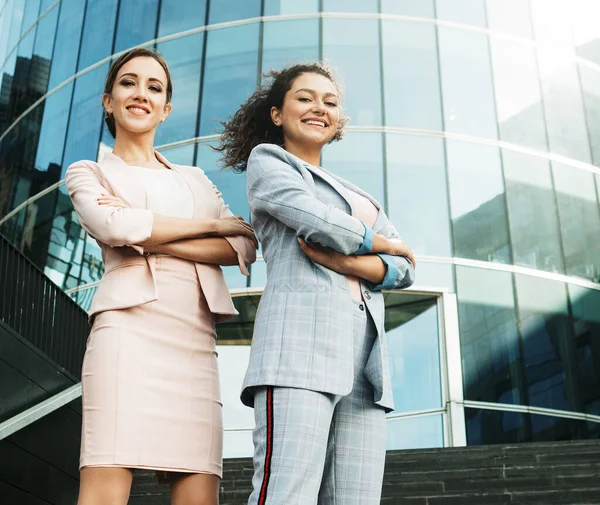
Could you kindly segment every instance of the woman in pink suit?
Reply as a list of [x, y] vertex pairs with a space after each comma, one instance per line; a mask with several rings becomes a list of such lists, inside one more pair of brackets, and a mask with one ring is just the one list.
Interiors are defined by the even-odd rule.
[[222, 465], [222, 423], [219, 381], [215, 347], [215, 324], [237, 315], [219, 265], [237, 265], [247, 275], [247, 266], [255, 260], [256, 240], [251, 226], [230, 212], [215, 187], [199, 168], [174, 165], [152, 148], [157, 125], [167, 119], [171, 109], [172, 85], [168, 67], [162, 56], [146, 49], [135, 49], [122, 55], [109, 69], [103, 100], [108, 127], [115, 138], [114, 150], [99, 163], [79, 160], [68, 168], [65, 183], [82, 226], [99, 242], [106, 268], [89, 312], [92, 325], [82, 369], [83, 415], [79, 505], [126, 505], [135, 467], [156, 470], [159, 480], [170, 483], [174, 505], [217, 504]]

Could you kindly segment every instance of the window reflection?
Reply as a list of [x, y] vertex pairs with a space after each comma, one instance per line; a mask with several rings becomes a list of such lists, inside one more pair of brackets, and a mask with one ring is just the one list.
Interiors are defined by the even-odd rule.
[[573, 337], [568, 315], [565, 284], [521, 275], [516, 275], [516, 284], [519, 313], [519, 321], [523, 342], [523, 353], [527, 383], [528, 404], [533, 406], [563, 410], [578, 410], [573, 386], [574, 372], [571, 368], [573, 351], [572, 347]]
[[319, 20], [314, 19], [306, 20], [269, 22], [263, 25], [262, 63], [261, 67], [263, 73], [273, 70], [279, 70], [290, 64], [306, 61], [318, 60], [319, 56]]
[[49, 89], [51, 89], [73, 75], [75, 73], [83, 24], [85, 3], [78, 0], [62, 0], [60, 7], [60, 13], [58, 23], [59, 29], [57, 30], [54, 50], [53, 54], [61, 55], [60, 58], [53, 58], [49, 83]]
[[465, 412], [467, 423], [467, 439], [468, 445], [477, 445], [500, 444], [535, 442], [546, 442], [560, 440], [566, 440], [598, 438], [600, 432], [598, 423], [591, 423], [581, 420], [514, 412], [508, 412], [467, 408]]
[[505, 202], [499, 152], [498, 148], [452, 140], [446, 142], [447, 150], [447, 159], [450, 190], [451, 214], [453, 225], [455, 256], [493, 262], [510, 263], [510, 250], [508, 234]]
[[577, 393], [580, 399], [582, 410], [587, 413], [600, 416], [600, 292], [573, 285], [568, 286], [573, 318], [574, 330], [575, 359], [577, 364], [575, 370], [577, 374]]
[[547, 141], [541, 92], [535, 50], [532, 46], [510, 40], [491, 37], [490, 42], [493, 67], [497, 110], [500, 134], [502, 140], [516, 144], [535, 148], [541, 151], [547, 151]]
[[15, 49], [19, 39], [24, 14], [25, 0], [14, 0], [11, 5], [8, 6], [9, 12], [12, 6], [12, 12], [10, 15], [10, 23], [8, 27], [8, 36], [6, 44], [6, 55], [8, 60], [13, 62], [6, 65], [8, 69], [13, 65], [16, 57], [16, 51]]
[[600, 283], [600, 242], [598, 238], [600, 234], [600, 214], [594, 184], [594, 177], [592, 173], [557, 163], [552, 163], [561, 228], [562, 242], [565, 258], [567, 274], [586, 278]]
[[169, 162], [180, 165], [191, 166], [195, 163], [193, 161], [194, 157], [195, 145], [194, 144], [190, 144], [181, 146], [160, 151], [167, 158]]
[[341, 141], [326, 146], [322, 153], [322, 167], [346, 179], [374, 197], [383, 207], [385, 200], [384, 195], [383, 156], [382, 137], [381, 133], [347, 132]]
[[323, 12], [350, 12], [373, 13], [378, 13], [378, 0], [323, 0], [323, 6], [322, 8]]
[[426, 448], [437, 448], [444, 447], [443, 422], [443, 414], [422, 416], [402, 419], [392, 419], [388, 420], [386, 429], [387, 435], [387, 450], [402, 450]]
[[[417, 255], [452, 256], [443, 139], [426, 136], [387, 134], [386, 148], [387, 152], [387, 169], [388, 215], [402, 237], [410, 246]], [[438, 281], [435, 286], [445, 285]], [[418, 284], [423, 284], [419, 279]]]
[[524, 402], [519, 395], [524, 383], [519, 345], [519, 336], [514, 301], [512, 277], [510, 273], [458, 266], [456, 270], [460, 335], [465, 400], [519, 404]]
[[564, 273], [564, 264], [562, 251], [560, 245], [558, 214], [549, 162], [544, 159], [523, 154], [508, 150], [502, 152], [506, 186], [506, 195], [509, 218], [514, 264], [552, 272]]
[[497, 139], [497, 130], [491, 68], [487, 35], [441, 26], [438, 29], [442, 82], [444, 119], [446, 130], [452, 132]]
[[84, 159], [96, 160], [98, 151], [98, 143], [104, 112], [102, 104], [102, 99], [105, 77], [108, 70], [108, 63], [98, 68], [81, 76], [76, 80], [65, 148], [62, 178], [68, 166], [73, 162]]
[[[352, 125], [359, 126], [381, 125], [381, 94], [379, 38], [379, 25], [377, 20], [345, 19], [334, 19], [324, 18], [323, 23], [323, 55], [338, 72], [345, 86], [345, 97], [343, 101], [348, 114], [352, 119]], [[351, 32], [352, 38], [348, 36]]]
[[209, 24], [214, 24], [243, 19], [256, 17], [260, 16], [261, 10], [261, 0], [211, 0], [209, 11]]
[[204, 45], [204, 33], [199, 33], [194, 35], [178, 39], [158, 45], [158, 51], [162, 53], [169, 65], [173, 84], [172, 110], [167, 120], [158, 127], [155, 141], [158, 145], [194, 137], [196, 133], [202, 61]]
[[319, 11], [319, 0], [264, 0], [264, 16], [279, 15], [284, 15], [308, 13], [314, 13]]
[[435, 17], [435, 13], [434, 0], [419, 0], [417, 3], [413, 0], [381, 0], [381, 13], [404, 15], [418, 17], [432, 18]]
[[436, 11], [438, 19], [464, 24], [485, 27], [487, 26], [485, 4], [485, 0], [436, 0]]
[[255, 89], [257, 84], [259, 29], [259, 24], [247, 25], [210, 31], [207, 40], [204, 86], [202, 96], [200, 135], [216, 133], [220, 128], [217, 120], [226, 120], [251, 94]]
[[158, 29], [158, 36], [161, 37], [199, 27], [205, 25], [207, 0], [182, 1], [178, 0], [161, 0], [159, 28]]
[[531, 21], [529, 0], [486, 0], [486, 7], [488, 23], [488, 27], [491, 29], [525, 38], [533, 38]]
[[151, 40], [155, 38], [157, 21], [158, 0], [127, 0], [120, 3], [117, 25], [117, 33], [115, 42], [114, 53], [124, 50]]
[[385, 104], [385, 125], [434, 130], [442, 130], [442, 118], [436, 35], [435, 26], [427, 24], [383, 20], [382, 25], [383, 49], [383, 77]]
[[112, 52], [112, 47], [115, 29], [118, 0], [101, 0], [103, 1], [88, 2], [86, 13], [79, 59], [78, 69], [81, 70], [109, 56]]
[[408, 412], [442, 407], [439, 342], [439, 323], [437, 313], [437, 300], [423, 295], [388, 293], [385, 295], [386, 309], [386, 337], [388, 348], [392, 386], [396, 413]]
[[578, 70], [581, 83], [581, 89], [584, 102], [586, 117], [587, 127], [589, 131], [589, 136], [592, 161], [596, 166], [600, 166], [600, 72], [596, 69], [580, 63], [578, 66]]

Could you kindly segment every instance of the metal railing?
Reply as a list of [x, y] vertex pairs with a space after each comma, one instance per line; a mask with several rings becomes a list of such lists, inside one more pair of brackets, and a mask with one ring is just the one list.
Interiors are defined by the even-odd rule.
[[47, 356], [74, 376], [80, 378], [81, 365], [85, 349], [86, 338], [89, 331], [86, 313], [39, 269], [0, 234], [0, 319]]

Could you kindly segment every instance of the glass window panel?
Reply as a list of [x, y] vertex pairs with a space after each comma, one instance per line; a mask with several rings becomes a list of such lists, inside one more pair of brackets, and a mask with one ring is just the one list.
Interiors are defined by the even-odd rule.
[[264, 16], [277, 15], [284, 15], [308, 13], [314, 13], [319, 11], [319, 0], [264, 0]]
[[[52, 57], [55, 41], [55, 34], [58, 23], [59, 9], [60, 5], [57, 5], [38, 23], [36, 31], [36, 38], [34, 48], [34, 54], [41, 59], [45, 59], [49, 62]], [[46, 88], [47, 90], [48, 77], [50, 76], [46, 76]]]
[[323, 23], [323, 50], [324, 56], [339, 74], [345, 89], [343, 104], [348, 114], [352, 119], [352, 126], [362, 126], [381, 125], [381, 90], [380, 69], [379, 24], [378, 20], [350, 19], [332, 19], [324, 18]]
[[45, 12], [49, 7], [56, 3], [56, 0], [42, 0], [41, 5], [41, 12]]
[[568, 315], [566, 289], [563, 283], [522, 275], [516, 275], [516, 285], [520, 327], [523, 341], [523, 355], [527, 385], [527, 404], [538, 407], [565, 410], [577, 410], [574, 376], [569, 376], [573, 362], [573, 337]]
[[178, 0], [161, 0], [160, 18], [158, 32], [158, 36], [161, 37], [203, 26], [205, 25], [207, 0], [184, 1]]
[[87, 7], [78, 66], [79, 71], [111, 55], [116, 19], [118, 0], [104, 0], [102, 1], [91, 1], [87, 3]]
[[447, 289], [451, 292], [455, 292], [453, 266], [446, 263], [439, 263], [431, 261], [419, 260], [416, 275], [415, 286], [431, 288], [432, 289]]
[[41, 0], [26, 0], [21, 27], [21, 37], [35, 22], [40, 14], [40, 10]]
[[31, 30], [30, 29], [25, 37], [20, 40], [19, 45], [17, 51], [17, 59], [25, 58], [30, 59], [32, 56], [34, 44], [36, 33], [36, 27], [34, 26]]
[[600, 17], [600, 4], [595, 0], [577, 0], [576, 2], [572, 2], [569, 7], [571, 12], [573, 25], [573, 37], [577, 55], [600, 65], [600, 26], [597, 21]]
[[[84, 285], [93, 282], [100, 281], [104, 272], [104, 267], [101, 249], [95, 239], [91, 238], [85, 231], [83, 240], [85, 241], [83, 252], [81, 277], [79, 284]], [[74, 227], [75, 229], [78, 225], [78, 221], [75, 212], [71, 216], [71, 222], [66, 218], [67, 228]], [[74, 235], [71, 231], [70, 235]]]
[[341, 141], [333, 143], [325, 147], [322, 153], [322, 166], [328, 170], [351, 182], [372, 196], [384, 205], [383, 151], [381, 133], [347, 132]]
[[210, 2], [209, 15], [209, 24], [223, 23], [224, 22], [250, 18], [261, 16], [261, 0], [213, 0]]
[[522, 403], [519, 394], [523, 387], [523, 381], [517, 321], [514, 301], [512, 277], [510, 273], [469, 267], [456, 266], [460, 337], [465, 400], [518, 404]]
[[95, 294], [98, 286], [94, 286], [84, 290], [75, 292], [70, 295], [81, 308], [87, 312], [89, 312]]
[[438, 65], [436, 30], [433, 25], [409, 22], [382, 20], [383, 48], [383, 72], [385, 108], [385, 120], [387, 125], [421, 129], [442, 130], [442, 112]]
[[501, 170], [499, 150], [493, 147], [452, 140], [448, 140], [446, 144], [452, 220], [453, 226], [455, 256], [493, 262], [510, 263], [510, 248], [508, 235], [503, 183]]
[[114, 53], [124, 50], [151, 40], [155, 38], [157, 20], [158, 0], [128, 0], [120, 3], [117, 26], [117, 32], [114, 50]]
[[168, 159], [169, 162], [179, 165], [192, 166], [194, 157], [195, 145], [193, 144], [189, 144], [187, 145], [181, 146], [165, 150], [160, 152]]
[[381, 13], [404, 15], [410, 16], [431, 18], [435, 17], [435, 13], [434, 0], [420, 0], [417, 2], [413, 0], [382, 0], [381, 5]]
[[558, 214], [549, 162], [545, 159], [531, 156], [508, 150], [503, 150], [504, 173], [506, 182], [506, 194], [509, 217], [514, 264], [564, 274], [564, 262], [560, 243]]
[[488, 38], [484, 34], [466, 31], [440, 26], [438, 30], [442, 80], [444, 115], [446, 130], [475, 136], [496, 139], [497, 133], [495, 106], [490, 59], [489, 55]]
[[[579, 63], [578, 66], [586, 117], [587, 126], [589, 131], [589, 136], [592, 160], [596, 166], [600, 166], [600, 72], [595, 68], [591, 68], [587, 65]], [[600, 47], [600, 39], [598, 44]]]
[[3, 65], [9, 52], [12, 48], [9, 48], [9, 37], [11, 29], [12, 16], [15, 0], [9, 0], [3, 5], [3, 9], [0, 9], [0, 67]]
[[560, 220], [562, 240], [567, 274], [583, 277], [599, 282], [600, 278], [600, 223], [599, 209], [594, 184], [594, 177], [592, 173], [569, 166], [557, 163], [552, 163]]
[[60, 174], [60, 168], [62, 165], [62, 158], [68, 121], [70, 104], [73, 91], [74, 83], [71, 82], [48, 97], [42, 105], [44, 108], [43, 120], [41, 128], [40, 139], [35, 165], [36, 169], [42, 171], [55, 169], [57, 166]]
[[73, 75], [75, 73], [80, 43], [83, 22], [85, 2], [78, 0], [63, 0], [60, 7], [60, 14], [58, 24], [61, 28], [57, 30], [54, 50], [54, 54], [60, 55], [60, 58], [53, 58], [50, 75], [49, 89], [51, 89]]
[[173, 85], [172, 111], [166, 121], [158, 127], [155, 140], [155, 144], [163, 144], [194, 137], [196, 132], [204, 40], [204, 33], [197, 34], [163, 43], [158, 45], [158, 49], [168, 61]]
[[436, 0], [436, 8], [437, 18], [442, 20], [471, 25], [486, 27], [486, 17], [485, 0]]
[[350, 12], [373, 13], [378, 13], [378, 0], [323, 0], [323, 12]]
[[438, 415], [422, 416], [409, 418], [389, 419], [387, 422], [387, 450], [400, 450], [430, 448], [439, 448], [444, 446], [443, 414]]
[[262, 260], [257, 260], [251, 267], [251, 288], [264, 288], [266, 284], [267, 277], [266, 272], [266, 263]]
[[486, 0], [486, 6], [488, 25], [490, 29], [526, 38], [533, 38], [529, 0]]
[[[443, 139], [426, 136], [387, 134], [386, 147], [387, 151], [388, 205], [388, 215], [402, 237], [417, 255], [452, 256], [451, 245], [449, 211]], [[419, 216], [418, 220], [412, 217]]]
[[[25, 4], [25, 0], [14, 0], [12, 14], [10, 17], [10, 23], [8, 32], [9, 34], [6, 45], [6, 53], [9, 61], [14, 61], [16, 57], [16, 47], [20, 36], [24, 13]], [[10, 67], [13, 63], [8, 63], [7, 66]]]
[[600, 291], [588, 289], [570, 284], [568, 288], [571, 303], [574, 326], [575, 359], [578, 384], [577, 391], [582, 409], [587, 414], [600, 415]]
[[217, 132], [221, 128], [217, 120], [225, 120], [250, 96], [257, 86], [259, 33], [259, 24], [247, 25], [215, 30], [208, 33], [202, 102], [200, 135], [205, 135]]
[[533, 46], [510, 40], [491, 37], [490, 42], [494, 76], [496, 103], [500, 134], [502, 140], [516, 144], [535, 148], [543, 151], [547, 151], [547, 141], [541, 92], [535, 50]]
[[400, 296], [386, 293], [386, 338], [388, 347], [391, 381], [396, 413], [411, 412], [442, 407], [439, 343], [439, 326], [436, 299], [411, 300], [408, 308], [404, 306]]
[[[270, 22], [264, 23], [263, 30], [262, 63], [261, 67], [263, 73], [273, 70], [279, 70], [290, 64], [305, 61], [319, 60], [319, 19], [309, 19], [304, 20]], [[294, 37], [289, 37], [289, 33], [294, 33]]]
[[79, 77], [76, 81], [71, 110], [63, 163], [63, 176], [68, 166], [78, 160], [87, 159], [95, 160], [98, 152], [98, 146], [104, 111], [102, 104], [104, 81], [108, 68], [108, 63]]
[[511, 444], [516, 443], [539, 442], [580, 439], [598, 438], [599, 424], [578, 420], [541, 415], [466, 408], [465, 413], [467, 424], [467, 445]]

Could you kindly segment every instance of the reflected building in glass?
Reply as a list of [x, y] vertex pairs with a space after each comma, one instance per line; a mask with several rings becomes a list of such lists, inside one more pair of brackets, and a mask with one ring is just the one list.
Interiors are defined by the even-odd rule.
[[[0, 0], [0, 230], [52, 279], [86, 309], [104, 270], [98, 245], [80, 228], [62, 182], [66, 168], [77, 159], [98, 160], [113, 142], [103, 125], [102, 90], [107, 67], [119, 52], [139, 44], [159, 50], [169, 62], [174, 80], [173, 113], [157, 133], [157, 147], [171, 162], [201, 167], [218, 186], [234, 212], [248, 217], [244, 176], [221, 170], [212, 146], [218, 142], [219, 120], [225, 119], [262, 83], [264, 73], [296, 61], [327, 59], [345, 83], [345, 107], [351, 118], [344, 140], [325, 148], [322, 165], [359, 185], [377, 198], [418, 256], [417, 283], [410, 291], [386, 293], [387, 325], [396, 408], [388, 422], [389, 449], [598, 437], [600, 433], [600, 31], [600, 4], [592, 0], [105, 0]], [[256, 309], [267, 271], [260, 259], [246, 279], [233, 267], [224, 271], [241, 316], [218, 327], [227, 456], [249, 455], [253, 414], [238, 401]]]

